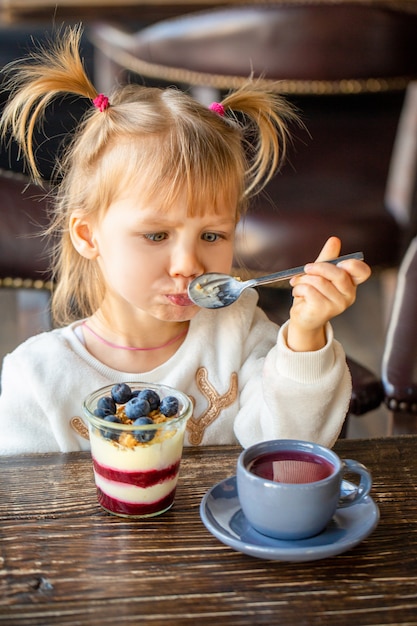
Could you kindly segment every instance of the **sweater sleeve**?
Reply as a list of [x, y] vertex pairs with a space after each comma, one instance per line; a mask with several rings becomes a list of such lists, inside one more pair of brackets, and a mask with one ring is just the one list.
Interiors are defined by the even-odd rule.
[[64, 452], [89, 448], [88, 441], [79, 436], [70, 426], [71, 417], [82, 417], [82, 400], [87, 391], [100, 386], [100, 380], [92, 381], [88, 370], [79, 358], [67, 346], [61, 332], [51, 331], [30, 338], [3, 359], [0, 404], [0, 454], [4, 455], [25, 453]]
[[2, 370], [0, 405], [0, 425], [2, 434], [0, 440], [0, 454], [18, 454], [28, 452], [41, 452], [54, 451], [58, 449], [58, 444], [56, 440], [49, 420], [42, 408], [42, 404], [37, 397], [36, 390], [33, 385], [35, 377], [30, 376], [27, 366], [19, 357], [19, 353], [12, 353], [4, 358]]
[[326, 327], [327, 343], [321, 350], [310, 352], [292, 352], [286, 342], [288, 322], [279, 329], [277, 342], [263, 359], [254, 361], [249, 354], [248, 359], [241, 371], [241, 381], [240, 406], [234, 426], [236, 436], [242, 445], [246, 447], [262, 440], [283, 438], [313, 441], [331, 447], [337, 439], [346, 416], [351, 395], [351, 380], [342, 346], [334, 338], [330, 323]]

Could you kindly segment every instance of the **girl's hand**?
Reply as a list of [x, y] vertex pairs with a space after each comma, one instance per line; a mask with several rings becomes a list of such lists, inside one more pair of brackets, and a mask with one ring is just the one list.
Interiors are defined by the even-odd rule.
[[336, 266], [328, 263], [319, 262], [334, 258], [340, 255], [341, 243], [337, 237], [330, 237], [324, 246], [315, 262], [307, 264], [305, 268], [305, 274], [292, 278], [290, 282], [293, 288], [293, 305], [290, 311], [290, 321], [288, 329], [287, 343], [290, 349], [297, 351], [310, 351], [322, 348], [326, 344], [325, 325], [330, 320], [344, 311], [355, 302], [357, 285], [368, 279], [371, 273], [369, 266], [362, 261], [354, 260], [343, 261]]

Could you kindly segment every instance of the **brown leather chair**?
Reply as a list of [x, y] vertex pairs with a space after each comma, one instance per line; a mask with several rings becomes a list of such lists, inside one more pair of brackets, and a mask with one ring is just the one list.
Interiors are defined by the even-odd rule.
[[417, 76], [417, 10], [415, 4], [402, 0], [391, 1], [336, 2], [328, 0], [271, 3], [242, 4], [199, 12], [163, 21], [134, 32], [128, 26], [94, 25], [88, 34], [101, 55], [112, 61], [114, 73], [107, 82], [121, 79], [122, 70], [140, 75], [140, 82], [150, 79], [193, 89], [208, 101], [216, 99], [216, 92], [239, 86], [252, 71], [255, 77], [262, 76], [266, 85], [283, 93], [298, 107], [307, 129], [293, 128], [294, 145], [284, 168], [253, 203], [238, 232], [236, 265], [250, 274], [262, 274], [297, 265], [314, 258], [329, 235], [340, 235], [344, 253], [362, 250], [368, 263], [374, 268], [397, 267], [410, 237], [410, 215], [383, 201], [393, 146], [406, 88], [411, 78]]
[[2, 312], [0, 353], [0, 363], [4, 355], [30, 336], [49, 329], [52, 325], [49, 306], [51, 284], [48, 255], [50, 243], [42, 238], [41, 233], [47, 222], [46, 200], [42, 191], [33, 185], [28, 185], [28, 179], [20, 174], [0, 169], [0, 308]]
[[33, 184], [23, 175], [5, 170], [0, 170], [0, 287], [50, 289], [49, 250], [50, 242], [46, 241], [41, 235], [48, 222], [46, 197], [44, 192]]
[[385, 395], [385, 401], [392, 415], [392, 434], [417, 433], [417, 334], [416, 330], [417, 314], [417, 237], [412, 240], [401, 264], [399, 271], [393, 309], [388, 328], [382, 364], [382, 378]]

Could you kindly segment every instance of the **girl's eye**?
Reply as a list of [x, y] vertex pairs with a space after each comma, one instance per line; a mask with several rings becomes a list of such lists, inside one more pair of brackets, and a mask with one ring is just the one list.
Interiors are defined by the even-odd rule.
[[167, 233], [161, 232], [157, 232], [159, 233], [150, 233], [145, 235], [146, 239], [148, 239], [155, 242], [160, 242], [167, 238]]
[[213, 242], [217, 241], [220, 237], [218, 234], [211, 232], [207, 232], [206, 234], [205, 232], [202, 238], [206, 241], [209, 242]]

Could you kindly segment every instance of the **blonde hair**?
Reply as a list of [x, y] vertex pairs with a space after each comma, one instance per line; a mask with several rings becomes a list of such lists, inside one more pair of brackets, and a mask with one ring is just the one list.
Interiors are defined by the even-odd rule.
[[[220, 198], [236, 205], [236, 220], [246, 207], [249, 197], [262, 189], [282, 163], [288, 138], [287, 121], [297, 117], [291, 107], [278, 95], [261, 90], [251, 78], [244, 87], [228, 94], [222, 101], [226, 116], [218, 115], [179, 90], [144, 87], [136, 84], [115, 87], [108, 95], [110, 105], [103, 112], [93, 106], [82, 119], [56, 170], [57, 180], [51, 225], [47, 232], [59, 238], [53, 253], [52, 267], [56, 284], [51, 305], [56, 324], [66, 324], [78, 318], [90, 316], [100, 306], [105, 287], [96, 262], [83, 258], [73, 247], [69, 231], [69, 218], [75, 210], [99, 218], [121, 191], [130, 184], [139, 182], [144, 195], [157, 192], [163, 206], [168, 209], [179, 195], [187, 190], [189, 215], [203, 214], [206, 205], [214, 207]], [[42, 48], [32, 53], [29, 58], [15, 62], [10, 66], [7, 87], [12, 92], [0, 121], [0, 133], [5, 138], [9, 129], [23, 152], [32, 178], [40, 183], [33, 143], [34, 128], [42, 121], [47, 106], [57, 95], [72, 94], [93, 100], [99, 95], [86, 74], [79, 52], [81, 26], [66, 29], [48, 49]]]

